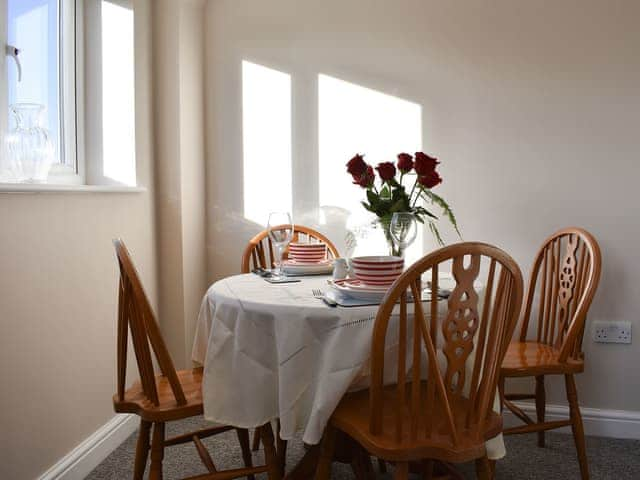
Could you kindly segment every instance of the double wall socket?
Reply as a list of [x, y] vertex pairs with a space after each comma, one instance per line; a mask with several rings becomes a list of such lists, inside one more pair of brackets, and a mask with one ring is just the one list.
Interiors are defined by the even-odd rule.
[[631, 344], [632, 340], [631, 323], [624, 321], [597, 321], [593, 323], [593, 340], [598, 343], [614, 343]]

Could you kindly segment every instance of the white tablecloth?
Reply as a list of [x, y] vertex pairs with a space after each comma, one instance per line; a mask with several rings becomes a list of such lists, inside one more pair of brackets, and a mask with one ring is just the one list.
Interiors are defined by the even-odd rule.
[[[331, 308], [312, 296], [312, 288], [327, 289], [326, 277], [304, 277], [300, 283], [270, 284], [252, 273], [226, 278], [213, 284], [203, 299], [192, 354], [193, 361], [204, 365], [203, 393], [205, 418], [210, 421], [247, 428], [256, 427], [279, 417], [282, 439], [291, 439], [296, 431], [303, 430], [303, 441], [309, 444], [318, 444], [329, 417], [345, 392], [368, 387], [368, 363], [370, 355], [372, 330], [378, 306], [363, 307]], [[505, 453], [503, 440], [501, 435], [487, 443], [489, 458], [501, 458]], [[391, 355], [396, 342], [388, 336], [387, 347]], [[445, 313], [447, 303], [442, 301], [441, 314]], [[387, 357], [395, 360], [397, 353]], [[390, 335], [398, 329], [390, 329]]]

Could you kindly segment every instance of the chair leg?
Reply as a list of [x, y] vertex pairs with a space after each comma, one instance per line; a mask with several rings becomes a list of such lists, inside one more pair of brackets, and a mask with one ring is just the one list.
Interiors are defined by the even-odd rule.
[[492, 480], [493, 476], [490, 462], [487, 456], [485, 456], [476, 460], [476, 475], [479, 480]]
[[287, 441], [282, 439], [280, 435], [280, 422], [279, 419], [277, 423], [276, 440], [276, 450], [278, 457], [278, 462], [281, 474], [284, 478], [286, 467], [286, 461]]
[[[544, 376], [540, 375], [535, 377], [536, 382], [535, 395], [535, 403], [536, 407], [537, 423], [544, 423], [545, 419], [546, 399], [544, 380]], [[538, 447], [545, 447], [545, 432], [540, 430], [537, 434], [538, 438]]]
[[422, 476], [423, 480], [432, 480], [433, 478], [434, 470], [434, 466], [435, 462], [433, 460], [427, 459], [429, 460], [423, 460], [422, 465]]
[[369, 454], [365, 449], [355, 442], [352, 443], [354, 444], [352, 453], [353, 457], [351, 464], [351, 466], [357, 480], [371, 480], [375, 479], [375, 475]]
[[260, 429], [256, 428], [254, 431], [252, 443], [252, 450], [254, 451], [258, 451], [260, 446]]
[[160, 422], [158, 423], [154, 423], [153, 434], [151, 449], [151, 463], [149, 476], [149, 480], [162, 480], [162, 464], [164, 456], [165, 425], [166, 424]]
[[[249, 440], [249, 434], [247, 429], [236, 428], [237, 437], [241, 448], [244, 465], [249, 468], [253, 467], [250, 447]], [[256, 480], [253, 474], [247, 476], [247, 480]]]
[[409, 476], [409, 463], [407, 462], [398, 462], [395, 466], [395, 470], [393, 478], [395, 480], [408, 480]]
[[583, 425], [578, 402], [577, 391], [573, 374], [566, 374], [565, 379], [567, 398], [569, 404], [573, 435], [578, 457], [582, 480], [589, 480], [589, 473]]
[[264, 425], [265, 426], [260, 427], [260, 435], [264, 448], [266, 464], [268, 468], [267, 477], [268, 475], [268, 480], [280, 480], [281, 477], [277, 453], [275, 447], [273, 432], [270, 422]]
[[331, 466], [334, 454], [337, 431], [331, 424], [328, 424], [325, 429], [324, 435], [322, 440], [320, 457], [318, 463], [315, 476], [315, 480], [329, 480], [331, 473]]
[[150, 432], [152, 423], [141, 419], [136, 449], [133, 480], [142, 480], [143, 478], [149, 452], [150, 446]]

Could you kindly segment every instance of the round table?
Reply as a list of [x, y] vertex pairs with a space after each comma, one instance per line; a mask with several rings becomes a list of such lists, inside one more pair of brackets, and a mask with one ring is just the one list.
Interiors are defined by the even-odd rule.
[[[210, 421], [245, 428], [253, 428], [279, 418], [281, 439], [288, 440], [301, 429], [304, 443], [314, 445], [320, 442], [326, 423], [340, 400], [347, 391], [366, 388], [369, 382], [369, 362], [372, 332], [377, 306], [353, 307], [330, 307], [312, 295], [312, 289], [329, 290], [326, 276], [301, 277], [298, 283], [271, 284], [255, 274], [244, 274], [223, 279], [211, 285], [202, 302], [191, 358], [204, 366], [203, 395], [205, 418]], [[501, 458], [506, 452], [501, 435], [487, 443], [488, 458]], [[393, 354], [396, 341], [388, 337], [387, 346], [390, 362], [398, 357]], [[446, 314], [447, 301], [441, 301], [440, 314]]]

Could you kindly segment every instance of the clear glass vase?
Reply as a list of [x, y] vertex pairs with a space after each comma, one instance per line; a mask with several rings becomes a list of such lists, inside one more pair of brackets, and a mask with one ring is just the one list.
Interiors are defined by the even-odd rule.
[[391, 234], [390, 228], [391, 228], [391, 218], [378, 218], [378, 225], [383, 231], [386, 244], [388, 251], [388, 255], [393, 256], [402, 257], [404, 256], [404, 252], [400, 245], [395, 242]]
[[43, 115], [45, 111], [45, 106], [38, 104], [22, 103], [9, 106], [15, 122], [15, 128], [8, 133], [6, 140], [8, 163], [12, 172], [13, 181], [29, 183], [42, 183], [46, 181], [51, 166], [53, 162], [53, 147], [48, 130], [42, 125]]

